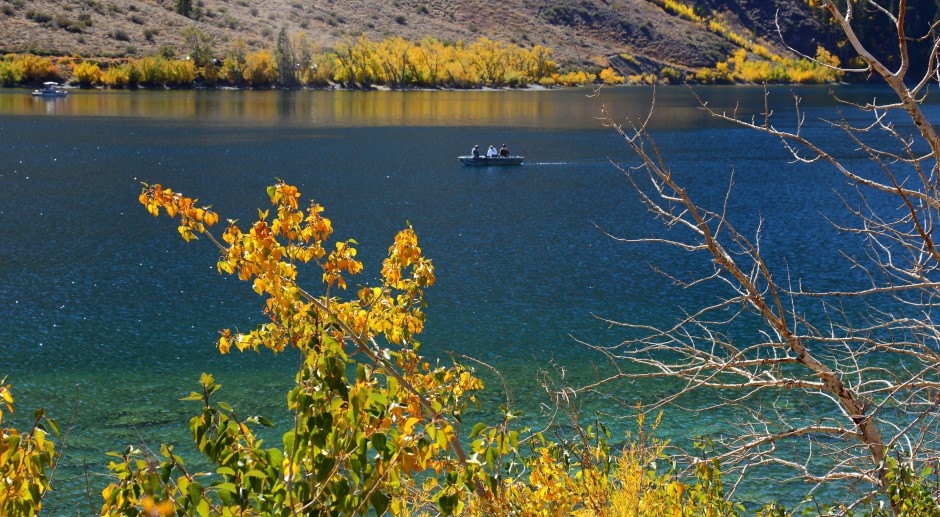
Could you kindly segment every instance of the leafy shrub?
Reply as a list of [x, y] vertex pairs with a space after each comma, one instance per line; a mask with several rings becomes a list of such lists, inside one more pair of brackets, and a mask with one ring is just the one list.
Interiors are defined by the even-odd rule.
[[397, 15], [393, 18], [395, 22], [401, 25], [405, 25], [407, 21], [404, 15]]
[[125, 66], [112, 66], [103, 72], [100, 80], [105, 85], [112, 88], [122, 89], [131, 85], [130, 76], [129, 72]]
[[673, 68], [669, 67], [664, 67], [660, 72], [660, 77], [662, 77], [665, 82], [669, 84], [677, 84], [683, 82], [683, 74], [679, 71]]
[[144, 18], [141, 15], [137, 14], [133, 14], [128, 17], [128, 18], [131, 22], [140, 25], [142, 25], [146, 23]]
[[554, 25], [572, 25], [574, 22], [574, 11], [569, 6], [560, 4], [558, 5], [553, 5], [545, 10], [542, 15], [545, 20]]
[[89, 61], [85, 61], [75, 66], [72, 71], [73, 79], [77, 81], [81, 86], [86, 88], [98, 83], [100, 81], [102, 74], [100, 67], [96, 64]]
[[21, 81], [28, 84], [38, 84], [47, 81], [59, 81], [62, 79], [60, 70], [53, 62], [50, 58], [37, 56], [32, 54], [25, 54], [14, 59], [14, 63], [18, 66], [21, 72]]
[[130, 39], [128, 32], [122, 28], [116, 28], [111, 31], [110, 35], [112, 39], [119, 41], [129, 41]]
[[29, 10], [26, 14], [27, 18], [38, 23], [45, 24], [50, 22], [53, 20], [53, 16], [47, 13], [39, 11], [33, 10]]
[[[46, 437], [51, 433], [59, 434], [56, 422], [47, 418], [42, 410], [37, 410], [34, 414], [32, 429], [24, 433], [12, 427], [0, 428], [0, 479], [3, 479], [3, 487], [0, 491], [0, 515], [18, 515], [28, 516], [40, 514], [42, 509], [42, 496], [51, 488], [47, 470], [54, 466], [56, 459], [54, 442]], [[2, 421], [4, 406], [12, 415], [14, 400], [11, 393], [10, 385], [3, 385], [7, 378], [2, 378], [0, 382], [0, 423]], [[2, 74], [2, 63], [0, 63], [0, 74]]]
[[601, 71], [599, 75], [599, 79], [606, 85], [611, 85], [624, 84], [626, 79], [615, 72], [612, 68], [608, 67]]
[[273, 84], [277, 79], [277, 71], [274, 58], [270, 52], [262, 50], [257, 52], [251, 53], [246, 56], [243, 78], [252, 86], [267, 86]]
[[0, 85], [7, 87], [11, 87], [19, 84], [22, 79], [22, 68], [14, 61], [0, 60]]

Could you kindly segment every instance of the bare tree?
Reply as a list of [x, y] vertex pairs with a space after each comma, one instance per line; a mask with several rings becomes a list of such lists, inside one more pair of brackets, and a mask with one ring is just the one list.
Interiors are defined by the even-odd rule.
[[[682, 387], [642, 406], [645, 412], [661, 408], [696, 390], [707, 390], [717, 410], [734, 410], [743, 423], [716, 441], [715, 457], [740, 481], [748, 470], [767, 465], [787, 469], [797, 477], [816, 484], [842, 483], [855, 488], [844, 509], [856, 507], [868, 497], [884, 497], [892, 483], [886, 460], [899, 457], [910, 468], [937, 464], [940, 454], [940, 322], [933, 321], [940, 288], [940, 248], [935, 227], [940, 217], [940, 138], [922, 108], [929, 86], [938, 82], [938, 21], [925, 33], [912, 38], [905, 32], [906, 0], [893, 11], [875, 1], [845, 3], [841, 9], [825, 0], [818, 4], [829, 13], [865, 66], [862, 70], [884, 80], [897, 99], [889, 102], [852, 103], [836, 98], [841, 108], [861, 110], [871, 115], [871, 122], [859, 128], [843, 118], [830, 123], [832, 130], [847, 136], [866, 159], [863, 164], [842, 159], [826, 148], [829, 142], [812, 141], [803, 131], [804, 117], [796, 98], [796, 122], [790, 127], [779, 126], [767, 103], [758, 117], [714, 109], [699, 98], [701, 108], [713, 117], [778, 138], [798, 163], [821, 163], [853, 184], [857, 199], [844, 201], [849, 224], [826, 223], [860, 240], [862, 253], [845, 252], [846, 268], [863, 273], [864, 285], [847, 285], [843, 291], [811, 291], [812, 280], [794, 281], [792, 271], [778, 271], [764, 260], [768, 252], [761, 247], [761, 223], [752, 237], [733, 227], [724, 206], [708, 208], [701, 205], [676, 181], [647, 129], [648, 120], [622, 126], [605, 112], [605, 117], [642, 163], [635, 168], [621, 168], [650, 212], [669, 229], [669, 236], [620, 241], [672, 246], [703, 258], [703, 275], [691, 280], [670, 279], [683, 287], [709, 287], [722, 296], [719, 302], [684, 313], [671, 328], [619, 322], [635, 337], [614, 346], [588, 345], [606, 355], [615, 372], [579, 391], [615, 393], [619, 381], [644, 378], [674, 379]], [[853, 13], [862, 6], [882, 12], [896, 26], [898, 67], [894, 70], [868, 52], [853, 30]], [[929, 62], [915, 85], [903, 81], [910, 71], [908, 45], [915, 40], [932, 45]], [[756, 322], [757, 330], [741, 336], [741, 321]], [[902, 512], [893, 501], [893, 512]]]

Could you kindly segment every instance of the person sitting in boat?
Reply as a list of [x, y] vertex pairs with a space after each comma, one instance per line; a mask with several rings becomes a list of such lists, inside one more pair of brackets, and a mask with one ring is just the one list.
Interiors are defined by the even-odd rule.
[[498, 156], [498, 152], [494, 145], [490, 145], [487, 151], [486, 156], [489, 158]]
[[505, 143], [500, 148], [498, 153], [500, 157], [509, 157], [510, 153]]
[[471, 156], [476, 159], [480, 158], [480, 154], [479, 145], [475, 145], [472, 149]]

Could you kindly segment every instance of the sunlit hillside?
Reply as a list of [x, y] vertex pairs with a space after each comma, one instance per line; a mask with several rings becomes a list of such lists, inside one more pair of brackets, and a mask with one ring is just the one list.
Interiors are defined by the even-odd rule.
[[538, 44], [553, 49], [561, 67], [586, 68], [611, 65], [625, 73], [658, 72], [665, 67], [686, 71], [715, 65], [743, 47], [750, 50], [756, 45], [780, 56], [789, 54], [773, 27], [777, 11], [789, 43], [813, 53], [815, 46], [812, 36], [819, 28], [808, 7], [801, 0], [743, 1], [711, 0], [685, 3], [672, 0], [507, 0], [496, 2], [469, 0], [194, 0], [188, 17], [178, 13], [177, 0], [0, 0], [0, 51], [93, 57], [141, 57], [170, 46], [185, 54], [181, 31], [191, 24], [212, 35], [214, 48], [222, 52], [238, 39], [246, 41], [250, 49], [271, 48], [281, 27], [291, 34], [303, 31], [321, 47], [330, 47], [343, 40], [364, 34], [376, 41], [396, 34], [415, 41], [429, 35], [444, 41], [472, 41], [482, 36], [526, 47]]

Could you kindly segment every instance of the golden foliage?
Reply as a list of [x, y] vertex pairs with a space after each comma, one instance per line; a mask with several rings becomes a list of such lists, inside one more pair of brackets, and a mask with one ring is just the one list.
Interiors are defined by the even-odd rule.
[[[41, 513], [43, 496], [50, 488], [46, 470], [54, 465], [56, 458], [54, 443], [48, 436], [50, 430], [58, 435], [58, 429], [54, 421], [47, 419], [41, 409], [35, 412], [34, 427], [27, 433], [23, 433], [12, 427], [0, 428], [0, 488], [0, 515], [32, 516]], [[9, 384], [5, 384], [6, 377], [0, 380], [0, 398], [9, 413], [13, 414], [13, 399]], [[4, 413], [0, 408], [0, 421]]]
[[599, 75], [600, 80], [606, 85], [624, 84], [626, 80], [624, 77], [616, 73], [612, 68], [608, 67], [601, 71]]
[[[838, 70], [839, 60], [820, 45], [818, 46], [815, 60], [803, 58], [798, 59], [782, 58], [778, 57], [772, 60], [760, 59], [753, 59], [744, 48], [739, 49], [725, 62], [719, 62], [714, 69], [714, 74], [710, 77], [721, 80], [738, 80], [751, 83], [789, 83], [820, 84], [838, 81], [842, 76], [842, 72]], [[706, 78], [708, 74], [699, 74]]]
[[85, 86], [97, 84], [102, 79], [102, 71], [98, 65], [89, 61], [84, 61], [73, 67], [72, 74], [74, 79], [78, 81], [81, 85]]
[[[420, 356], [415, 338], [424, 329], [424, 290], [435, 282], [433, 263], [424, 256], [414, 229], [407, 227], [397, 234], [382, 265], [380, 286], [360, 288], [352, 299], [344, 300], [332, 293], [334, 288], [346, 289], [347, 278], [363, 271], [353, 239], [328, 244], [334, 229], [322, 206], [312, 201], [304, 210], [297, 187], [279, 182], [266, 190], [273, 207], [259, 212], [257, 220], [244, 230], [231, 219], [218, 240], [209, 230], [220, 217], [208, 207], [160, 185], [144, 185], [139, 200], [153, 216], [163, 213], [180, 220], [178, 232], [187, 242], [204, 235], [220, 249], [219, 271], [248, 282], [265, 300], [263, 309], [269, 321], [247, 334], [223, 330], [218, 343], [220, 352], [268, 349], [277, 352], [295, 347], [305, 360], [297, 375], [298, 385], [288, 394], [288, 407], [296, 416], [295, 426], [285, 435], [283, 451], [262, 450], [248, 427], [220, 402], [220, 410], [210, 407], [209, 398], [218, 387], [210, 375], [202, 376], [202, 393], [194, 392], [187, 400], [202, 400], [208, 409], [190, 422], [198, 448], [216, 464], [226, 483], [196, 490], [180, 459], [165, 449], [164, 468], [180, 472], [174, 487], [163, 487], [140, 452], [128, 451], [109, 467], [118, 479], [104, 491], [106, 516], [162, 508], [170, 501], [177, 512], [222, 514], [247, 504], [261, 512], [320, 509], [331, 514], [355, 514], [372, 504], [379, 515], [416, 473], [441, 476], [435, 497], [439, 508], [452, 510], [469, 496], [467, 480], [476, 474], [462, 452], [455, 415], [460, 415], [483, 383], [462, 365], [433, 365]], [[307, 263], [319, 267], [324, 295], [317, 297], [298, 285], [299, 265]], [[236, 500], [235, 491], [250, 479], [264, 479], [263, 485], [256, 485], [250, 503]], [[333, 498], [335, 492], [344, 491], [349, 497]]]

